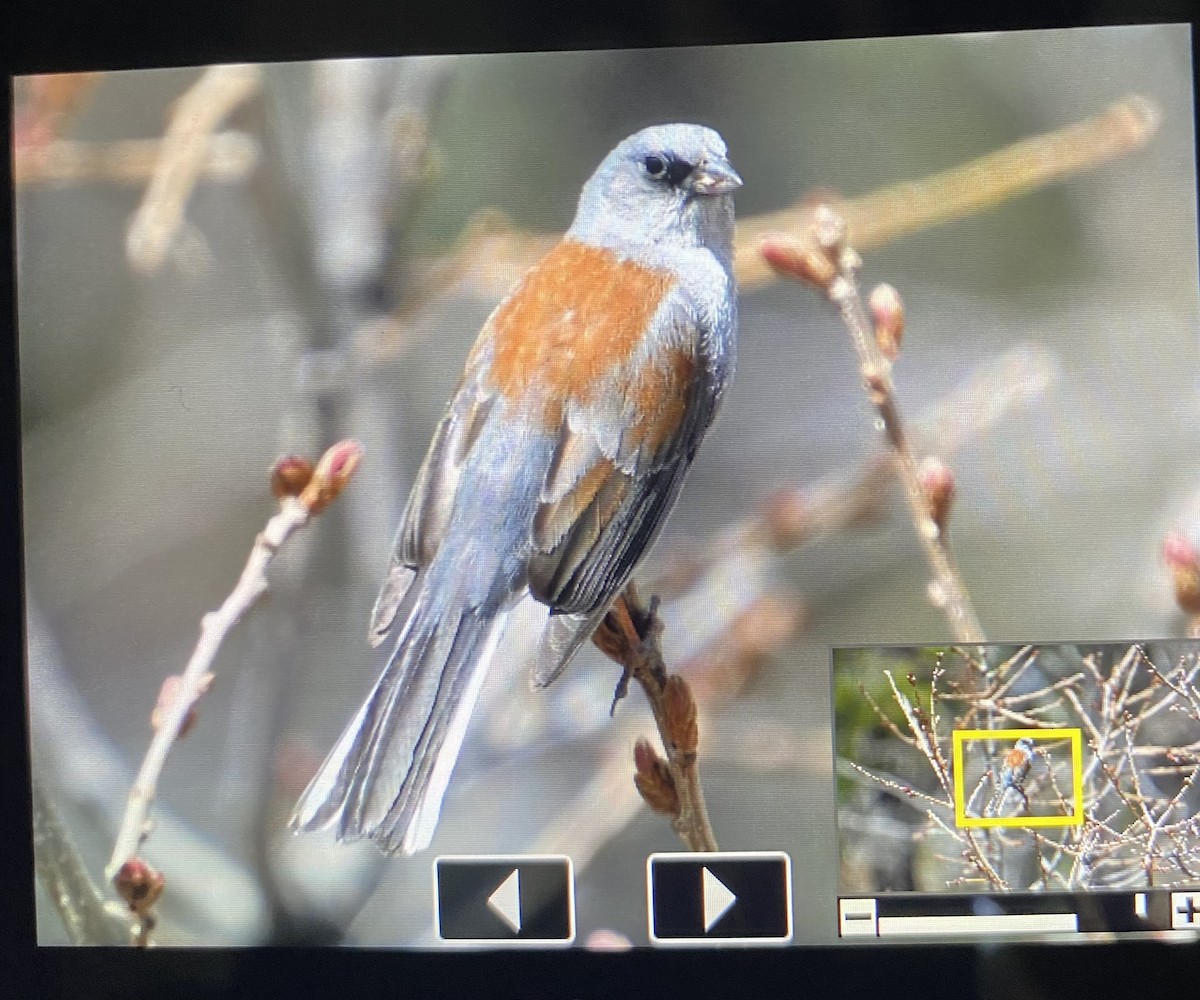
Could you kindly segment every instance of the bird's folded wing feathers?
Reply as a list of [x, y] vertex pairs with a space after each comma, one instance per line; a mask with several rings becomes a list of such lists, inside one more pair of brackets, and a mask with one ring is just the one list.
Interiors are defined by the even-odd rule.
[[470, 362], [436, 430], [415, 481], [397, 531], [388, 572], [375, 603], [370, 622], [369, 638], [372, 645], [379, 645], [392, 627], [397, 611], [419, 567], [429, 565], [445, 534], [465, 460], [492, 408], [494, 395], [482, 385], [480, 364]]
[[661, 528], [714, 411], [699, 350], [700, 330], [683, 304], [663, 311], [672, 328], [654, 339], [651, 350], [614, 373], [603, 391], [584, 404], [568, 404], [532, 531], [533, 553], [529, 566], [530, 592], [552, 610], [535, 659], [532, 682], [539, 687], [551, 682], [593, 630]]

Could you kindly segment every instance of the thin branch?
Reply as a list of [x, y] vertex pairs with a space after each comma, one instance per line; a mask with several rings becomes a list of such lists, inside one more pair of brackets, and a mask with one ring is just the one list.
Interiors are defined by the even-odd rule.
[[[877, 783], [889, 792], [899, 801], [913, 805], [912, 800], [919, 799], [949, 812], [953, 812], [953, 802], [943, 800], [922, 791], [896, 778], [882, 775], [871, 770], [853, 761], [846, 761], [847, 766], [862, 775], [871, 781]], [[924, 815], [926, 811], [912, 805]]]
[[901, 481], [914, 523], [933, 577], [930, 587], [931, 602], [944, 611], [956, 639], [961, 642], [980, 642], [984, 640], [983, 631], [946, 539], [945, 532], [930, 514], [928, 497], [919, 479], [917, 461], [910, 448], [890, 374], [890, 365], [882, 355], [869, 331], [868, 322], [851, 268], [846, 268], [842, 276], [830, 289], [830, 297], [839, 310], [855, 345], [871, 400], [882, 421], [885, 435], [898, 461]]
[[162, 140], [158, 165], [128, 231], [126, 242], [126, 255], [132, 267], [141, 272], [152, 272], [161, 265], [183, 223], [185, 206], [208, 158], [211, 135], [231, 112], [257, 91], [260, 78], [259, 69], [246, 65], [223, 65], [208, 68], [192, 88], [178, 100], [169, 126]]
[[36, 872], [61, 919], [70, 942], [76, 945], [124, 945], [130, 942], [131, 928], [127, 918], [104, 900], [97, 886], [93, 883], [79, 854], [62, 825], [42, 783], [36, 777], [33, 782], [33, 841]]
[[[18, 186], [96, 182], [126, 184], [144, 184], [156, 175], [163, 158], [163, 139], [130, 139], [103, 143], [60, 139], [43, 146], [27, 146], [14, 149], [14, 183]], [[260, 153], [258, 142], [243, 132], [229, 130], [208, 136], [198, 158], [198, 179], [229, 183], [243, 180], [257, 165]]]
[[848, 240], [846, 220], [829, 205], [819, 205], [814, 211], [812, 228], [801, 238], [781, 236], [765, 237], [760, 247], [764, 259], [782, 275], [821, 289], [838, 310], [858, 356], [865, 390], [879, 417], [887, 441], [893, 453], [910, 512], [932, 575], [928, 597], [944, 614], [957, 641], [964, 643], [984, 642], [984, 634], [972, 602], [958, 570], [946, 537], [946, 519], [953, 496], [953, 475], [938, 461], [935, 477], [924, 476], [911, 449], [891, 376], [891, 359], [898, 350], [903, 326], [903, 308], [893, 288], [881, 286], [873, 293], [872, 318], [868, 316], [859, 291], [857, 273], [863, 262]]
[[624, 673], [617, 690], [617, 698], [621, 698], [630, 678], [637, 681], [647, 695], [667, 758], [664, 763], [643, 740], [635, 746], [636, 781], [639, 792], [652, 808], [669, 816], [673, 828], [690, 850], [709, 852], [719, 850], [707, 813], [698, 767], [699, 724], [697, 704], [687, 683], [682, 676], [668, 674], [660, 647], [661, 625], [656, 615], [656, 599], [647, 608], [641, 604], [632, 582], [617, 599], [592, 639], [599, 649], [623, 667]]
[[930, 810], [927, 815], [932, 822], [966, 848], [965, 852], [971, 862], [990, 883], [995, 888], [1006, 891], [1010, 888], [1008, 884], [989, 861], [979, 846], [972, 830], [957, 830], [951, 827], [940, 817]]
[[898, 687], [890, 670], [884, 670], [884, 674], [892, 690], [893, 698], [903, 713], [911, 731], [917, 742], [917, 746], [929, 763], [944, 791], [953, 799], [953, 783], [942, 756], [935, 746], [936, 734], [931, 733], [926, 726], [922, 724], [911, 702]]
[[[169, 752], [191, 721], [195, 704], [211, 683], [211, 667], [227, 635], [269, 587], [266, 571], [272, 559], [289, 537], [327, 507], [347, 485], [362, 458], [361, 446], [355, 441], [343, 441], [329, 448], [314, 469], [299, 459], [282, 459], [274, 468], [271, 482], [280, 501], [280, 508], [257, 538], [237, 584], [218, 610], [203, 616], [199, 640], [182, 675], [168, 679], [155, 710], [155, 734], [130, 791], [114, 848], [105, 874], [143, 923], [142, 944], [150, 918], [149, 910], [162, 888], [161, 877], [136, 856], [150, 829], [150, 811]], [[146, 883], [158, 883], [148, 898]]]

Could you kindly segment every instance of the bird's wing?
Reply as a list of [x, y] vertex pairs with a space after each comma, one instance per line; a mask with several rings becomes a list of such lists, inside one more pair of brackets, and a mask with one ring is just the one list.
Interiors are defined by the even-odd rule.
[[493, 405], [494, 394], [483, 385], [481, 366], [474, 353], [469, 360], [458, 387], [436, 429], [413, 486], [395, 538], [389, 569], [372, 612], [369, 636], [372, 645], [378, 645], [388, 633], [418, 569], [431, 561], [444, 537], [465, 461], [483, 426]]
[[553, 680], [595, 628], [658, 533], [674, 503], [687, 470], [715, 411], [714, 395], [700, 349], [702, 330], [684, 295], [675, 288], [663, 299], [650, 335], [628, 359], [605, 376], [600, 390], [567, 402], [533, 526], [529, 581], [531, 594], [550, 607], [551, 612], [533, 665], [533, 683], [541, 687]]

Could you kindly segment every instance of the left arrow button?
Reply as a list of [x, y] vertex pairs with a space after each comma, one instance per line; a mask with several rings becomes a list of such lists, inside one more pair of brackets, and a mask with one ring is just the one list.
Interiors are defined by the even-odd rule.
[[441, 856], [434, 860], [434, 919], [437, 936], [443, 941], [464, 942], [492, 945], [569, 945], [574, 939], [573, 875], [570, 859], [564, 856], [495, 855], [491, 856]]
[[519, 932], [521, 928], [520, 881], [519, 868], [514, 868], [507, 877], [488, 898], [488, 906], [515, 932]]

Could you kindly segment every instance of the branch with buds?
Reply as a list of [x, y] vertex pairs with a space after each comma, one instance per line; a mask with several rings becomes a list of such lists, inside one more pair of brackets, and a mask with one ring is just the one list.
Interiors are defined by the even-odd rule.
[[953, 473], [940, 459], [930, 457], [919, 463], [910, 447], [891, 375], [892, 363], [899, 356], [904, 330], [904, 308], [898, 292], [889, 285], [878, 285], [871, 293], [868, 306], [864, 306], [856, 278], [863, 261], [847, 240], [847, 221], [829, 205], [821, 205], [814, 210], [812, 225], [799, 237], [781, 234], [764, 237], [760, 247], [763, 258], [779, 274], [819, 289], [838, 310], [858, 355], [864, 388], [881, 421], [932, 576], [928, 591], [930, 602], [943, 611], [955, 637], [961, 642], [982, 642], [983, 631], [948, 544], [947, 527], [955, 490]]
[[155, 923], [153, 908], [165, 888], [165, 877], [137, 854], [151, 831], [150, 811], [170, 749], [194, 726], [198, 699], [210, 689], [213, 681], [212, 665], [227, 635], [269, 588], [266, 572], [272, 559], [289, 537], [326, 509], [346, 487], [362, 460], [362, 446], [350, 439], [330, 447], [314, 467], [304, 459], [289, 457], [276, 462], [271, 474], [271, 487], [281, 505], [257, 538], [237, 584], [219, 609], [202, 617], [200, 638], [183, 673], [165, 679], [150, 719], [155, 734], [129, 795], [106, 875], [134, 917], [133, 944], [146, 946]]
[[593, 635], [593, 643], [610, 658], [622, 666], [624, 672], [615, 693], [613, 707], [627, 692], [630, 680], [636, 680], [647, 695], [666, 754], [663, 760], [647, 739], [638, 739], [634, 747], [635, 785], [642, 798], [653, 811], [668, 817], [674, 830], [690, 850], [709, 852], [719, 850], [707, 814], [698, 768], [699, 725], [697, 703], [686, 680], [678, 674], [668, 674], [660, 647], [661, 623], [656, 614], [657, 599], [652, 598], [648, 608], [640, 602], [635, 586], [630, 582]]

